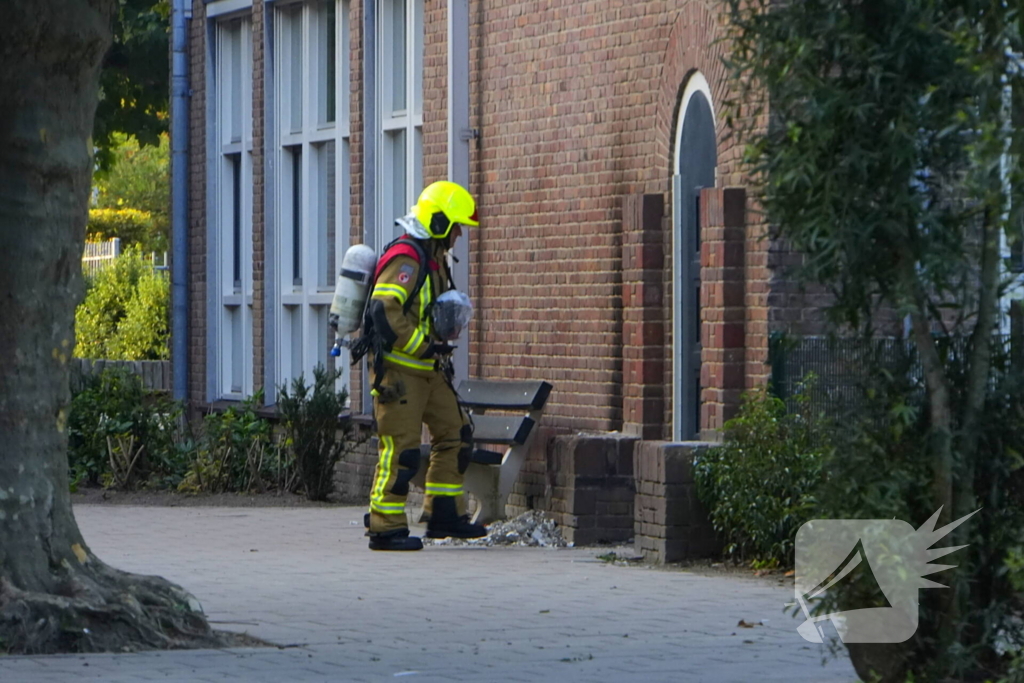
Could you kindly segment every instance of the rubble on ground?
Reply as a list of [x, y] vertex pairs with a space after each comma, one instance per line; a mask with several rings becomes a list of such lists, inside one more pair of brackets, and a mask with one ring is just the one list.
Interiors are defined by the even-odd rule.
[[485, 537], [474, 539], [423, 539], [424, 544], [439, 546], [508, 546], [531, 547], [564, 548], [570, 545], [564, 540], [556, 523], [541, 511], [531, 510], [511, 520], [495, 522], [487, 527], [488, 533]]

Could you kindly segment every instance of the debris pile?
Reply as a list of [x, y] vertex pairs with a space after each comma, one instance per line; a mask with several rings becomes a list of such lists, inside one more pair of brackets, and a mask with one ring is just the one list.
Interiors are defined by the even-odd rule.
[[569, 545], [563, 538], [555, 522], [540, 511], [531, 510], [511, 520], [496, 522], [487, 527], [489, 533], [485, 537], [474, 539], [422, 539], [426, 545], [446, 546], [509, 546], [561, 548]]

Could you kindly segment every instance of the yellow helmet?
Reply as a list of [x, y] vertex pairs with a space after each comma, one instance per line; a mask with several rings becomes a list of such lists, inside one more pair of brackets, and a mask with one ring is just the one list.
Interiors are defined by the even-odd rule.
[[414, 207], [414, 214], [434, 239], [442, 239], [448, 236], [454, 223], [470, 226], [478, 226], [475, 201], [467, 190], [455, 183], [447, 181], [439, 181], [431, 184], [424, 189]]

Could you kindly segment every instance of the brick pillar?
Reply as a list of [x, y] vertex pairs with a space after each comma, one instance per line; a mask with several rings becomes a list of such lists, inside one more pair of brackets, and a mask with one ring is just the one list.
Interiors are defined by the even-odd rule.
[[662, 439], [665, 408], [664, 370], [665, 366], [665, 323], [662, 309], [664, 256], [662, 226], [664, 211], [664, 196], [660, 194], [636, 194], [625, 197], [623, 216], [623, 262], [622, 273], [623, 331], [623, 432], [646, 439]]
[[[252, 227], [253, 251], [252, 255], [253, 289], [252, 323], [253, 329], [253, 384], [254, 392], [265, 388], [264, 366], [265, 352], [265, 281], [264, 277], [265, 245], [264, 241], [265, 229], [265, 88], [264, 73], [266, 40], [264, 19], [265, 5], [263, 0], [254, 0], [252, 14], [253, 73], [252, 94], [253, 98], [252, 107], [253, 116], [252, 127], [253, 144], [252, 149]], [[270, 404], [276, 400], [272, 381], [271, 387], [265, 398]]]
[[701, 383], [702, 389], [701, 434], [704, 439], [715, 439], [725, 422], [736, 413], [745, 384], [745, 214], [746, 194], [743, 188], [708, 188], [701, 191], [701, 250], [702, 282], [701, 286], [702, 354]]
[[676, 444], [653, 441], [642, 441], [635, 445], [633, 453], [633, 469], [636, 491], [634, 507], [634, 541], [636, 550], [649, 560], [657, 564], [716, 555], [721, 551], [721, 542], [710, 523], [708, 513], [698, 498], [693, 477], [693, 460], [714, 444], [695, 442]]

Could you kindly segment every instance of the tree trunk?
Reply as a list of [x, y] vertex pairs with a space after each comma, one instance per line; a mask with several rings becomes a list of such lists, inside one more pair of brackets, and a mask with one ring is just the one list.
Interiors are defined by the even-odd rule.
[[[975, 468], [980, 436], [978, 424], [985, 404], [986, 392], [992, 365], [992, 339], [996, 322], [998, 295], [1000, 257], [999, 250], [1000, 226], [993, 221], [993, 213], [990, 209], [986, 212], [982, 233], [979, 285], [979, 303], [978, 314], [969, 349], [969, 370], [966, 402], [962, 423], [962, 440], [960, 450], [963, 461], [963, 480], [958, 488], [955, 513], [957, 518], [975, 511], [977, 500], [974, 489]], [[959, 527], [956, 532], [956, 544], [966, 544], [969, 535], [967, 527]]]
[[194, 598], [161, 578], [130, 576], [106, 566], [90, 552], [73, 517], [68, 490], [66, 425], [70, 401], [69, 363], [74, 345], [74, 310], [82, 295], [81, 261], [92, 167], [91, 131], [96, 108], [99, 66], [108, 45], [116, 0], [38, 0], [3, 3], [0, 27], [0, 315], [0, 652], [90, 651], [219, 644], [221, 640], [210, 629]]
[[912, 305], [910, 315], [915, 344], [919, 353], [927, 391], [930, 421], [930, 440], [933, 472], [932, 487], [933, 504], [937, 507], [942, 506], [939, 525], [949, 522], [953, 511], [953, 465], [952, 436], [953, 418], [949, 385], [944, 366], [936, 348], [927, 314], [927, 295], [916, 273], [912, 257], [904, 255], [901, 265], [901, 277], [904, 287], [912, 298]]

